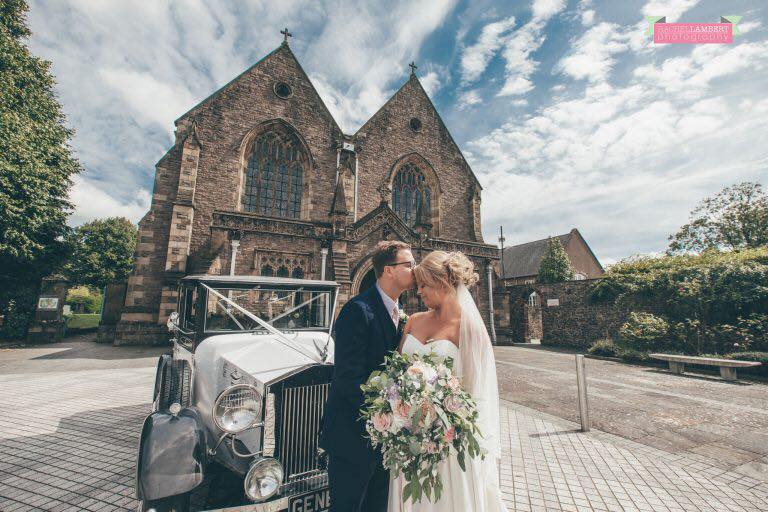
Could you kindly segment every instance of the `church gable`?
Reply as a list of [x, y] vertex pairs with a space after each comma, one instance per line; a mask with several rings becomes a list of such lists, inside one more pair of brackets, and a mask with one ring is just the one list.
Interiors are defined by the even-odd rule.
[[[232, 98], [241, 96], [243, 92], [253, 92], [254, 85], [261, 83], [268, 86], [266, 91], [259, 91], [269, 96], [273, 95], [284, 100], [294, 99], [311, 104], [319, 110], [326, 119], [337, 131], [341, 130], [288, 44], [284, 43], [179, 117], [175, 122], [178, 125], [184, 125], [191, 119], [204, 114], [208, 110], [226, 110], [227, 105]], [[284, 88], [283, 84], [288, 85], [288, 89]], [[254, 100], [260, 99], [255, 96]]]
[[[397, 194], [398, 171], [403, 167], [409, 167], [409, 176], [413, 174], [411, 170], [415, 167], [418, 180], [422, 180], [429, 191], [418, 191], [420, 204], [427, 204], [426, 194], [430, 194], [426, 219], [433, 226], [432, 236], [482, 241], [479, 225], [475, 218], [479, 214], [480, 186], [478, 181], [415, 74], [412, 74], [407, 82], [360, 128], [355, 137], [362, 147], [360, 155], [361, 165], [360, 188], [361, 212], [375, 208], [376, 190], [383, 185], [394, 189], [390, 205], [412, 228], [415, 221], [415, 203], [411, 205], [411, 212], [401, 209], [403, 198]], [[447, 216], [448, 210], [456, 214]]]

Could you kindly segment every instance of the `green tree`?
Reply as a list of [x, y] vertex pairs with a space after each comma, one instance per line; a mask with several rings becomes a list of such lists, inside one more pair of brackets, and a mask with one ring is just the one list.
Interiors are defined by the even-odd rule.
[[67, 293], [65, 304], [71, 306], [73, 313], [78, 313], [95, 314], [100, 312], [102, 297], [98, 289], [91, 289], [86, 286], [77, 286], [79, 287], [70, 288]]
[[569, 258], [562, 245], [559, 239], [549, 237], [547, 249], [541, 261], [538, 276], [538, 281], [542, 283], [551, 283], [571, 280], [573, 277], [573, 270], [571, 266]]
[[30, 35], [26, 20], [27, 4], [22, 0], [0, 0], [0, 313], [6, 316], [0, 337], [19, 337], [25, 334], [28, 317], [34, 309], [34, 302], [41, 277], [57, 269], [66, 257], [66, 246], [63, 242], [68, 230], [66, 221], [71, 209], [68, 197], [72, 177], [82, 169], [72, 154], [69, 145], [73, 132], [65, 126], [65, 118], [54, 92], [54, 80], [50, 72], [50, 63], [32, 55], [23, 40]]
[[682, 226], [678, 232], [669, 237], [670, 243], [667, 253], [672, 254], [687, 252], [699, 253], [707, 249], [723, 250], [753, 248], [768, 245], [768, 196], [763, 192], [760, 183], [744, 182], [723, 189], [719, 193], [700, 202], [691, 213], [689, 223]]
[[87, 285], [102, 288], [108, 283], [121, 281], [127, 278], [133, 266], [133, 259], [137, 236], [137, 228], [127, 219], [120, 216], [92, 221], [74, 229], [69, 239], [72, 250], [72, 254], [69, 262], [66, 267], [71, 280], [75, 284]]

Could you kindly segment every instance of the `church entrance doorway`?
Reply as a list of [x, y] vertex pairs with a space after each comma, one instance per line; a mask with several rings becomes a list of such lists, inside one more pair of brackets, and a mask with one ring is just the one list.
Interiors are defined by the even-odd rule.
[[358, 293], [361, 293], [367, 290], [375, 284], [376, 280], [375, 271], [371, 268], [364, 276], [362, 280], [359, 288]]

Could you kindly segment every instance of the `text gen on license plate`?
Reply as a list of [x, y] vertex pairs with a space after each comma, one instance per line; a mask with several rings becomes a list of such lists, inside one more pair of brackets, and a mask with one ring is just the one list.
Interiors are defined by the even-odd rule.
[[330, 493], [328, 488], [326, 488], [296, 496], [289, 499], [288, 512], [327, 512], [330, 508]]

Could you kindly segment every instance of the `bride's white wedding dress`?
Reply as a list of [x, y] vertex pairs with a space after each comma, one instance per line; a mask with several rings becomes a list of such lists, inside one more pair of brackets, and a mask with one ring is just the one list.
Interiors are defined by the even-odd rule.
[[[438, 465], [438, 473], [443, 485], [441, 499], [433, 503], [423, 496], [420, 502], [415, 503], [410, 499], [404, 503], [402, 497], [406, 480], [400, 475], [391, 475], [388, 504], [388, 512], [494, 512], [507, 510], [501, 498], [499, 486], [497, 465], [494, 455], [489, 453], [484, 461], [479, 458], [466, 458], [466, 472], [462, 470], [455, 455], [451, 455]], [[405, 354], [424, 354], [432, 352], [444, 357], [454, 358], [454, 372], [460, 368], [460, 350], [452, 341], [445, 339], [432, 340], [423, 344], [411, 334], [407, 334], [402, 349]]]

